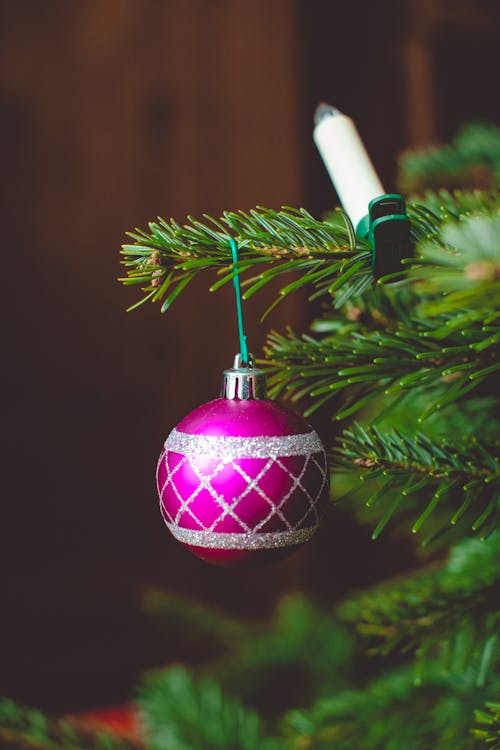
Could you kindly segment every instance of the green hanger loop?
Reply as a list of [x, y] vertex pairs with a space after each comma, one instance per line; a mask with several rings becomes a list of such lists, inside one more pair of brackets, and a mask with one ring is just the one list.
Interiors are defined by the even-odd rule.
[[[242, 300], [239, 269], [237, 268], [233, 277], [233, 283], [235, 291], [238, 327], [241, 361], [243, 365], [248, 366], [249, 364], [249, 359], [247, 339], [244, 329], [242, 305]], [[237, 266], [238, 262], [238, 250], [236, 241], [232, 238], [229, 240], [232, 253], [233, 263]]]

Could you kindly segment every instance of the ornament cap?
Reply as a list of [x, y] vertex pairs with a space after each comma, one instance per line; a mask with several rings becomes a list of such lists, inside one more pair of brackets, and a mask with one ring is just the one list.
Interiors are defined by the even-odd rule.
[[234, 399], [246, 400], [265, 399], [267, 396], [267, 391], [264, 371], [255, 367], [253, 355], [249, 355], [248, 360], [248, 365], [243, 363], [241, 354], [236, 354], [234, 361], [233, 368], [224, 371], [221, 398], [236, 400]]

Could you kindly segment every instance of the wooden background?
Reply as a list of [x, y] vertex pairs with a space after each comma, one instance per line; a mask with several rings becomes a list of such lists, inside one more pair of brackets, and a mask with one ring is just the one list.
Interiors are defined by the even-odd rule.
[[[394, 184], [395, 156], [402, 147], [450, 135], [463, 119], [499, 119], [495, 72], [498, 38], [498, 10], [493, 2], [419, 2], [339, 3], [302, 0], [0, 0], [0, 86], [4, 323], [4, 469], [0, 663], [0, 692], [59, 711], [115, 702], [129, 696], [139, 670], [178, 655], [145, 640], [136, 602], [147, 587], [162, 586], [246, 617], [265, 615], [284, 591], [304, 588], [330, 601], [412, 561], [402, 542], [377, 546], [341, 512], [332, 513], [318, 540], [288, 561], [264, 571], [220, 571], [192, 558], [168, 537], [157, 510], [154, 485], [155, 458], [166, 434], [188, 411], [217, 394], [221, 371], [231, 363], [237, 343], [231, 291], [208, 294], [209, 279], [201, 279], [164, 318], [153, 305], [128, 315], [123, 311], [136, 297], [114, 281], [121, 271], [117, 252], [126, 231], [160, 215], [177, 217], [255, 206], [303, 205], [319, 215], [336, 201], [311, 140], [312, 114], [319, 99], [329, 100], [354, 117], [388, 189]], [[297, 296], [271, 316], [270, 326], [305, 328], [312, 313], [304, 298]], [[251, 348], [259, 355], [266, 331], [257, 321], [273, 294], [265, 292], [246, 307]]]

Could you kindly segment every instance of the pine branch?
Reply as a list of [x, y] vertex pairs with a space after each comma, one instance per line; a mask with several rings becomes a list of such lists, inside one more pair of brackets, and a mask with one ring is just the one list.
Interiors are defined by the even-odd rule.
[[398, 183], [404, 191], [420, 191], [424, 188], [433, 186], [453, 188], [462, 187], [468, 188], [498, 186], [500, 182], [500, 129], [495, 125], [472, 123], [462, 127], [453, 141], [443, 146], [403, 152], [399, 160], [399, 173]]
[[452, 679], [442, 676], [436, 668], [425, 684], [416, 687], [411, 670], [403, 669], [380, 677], [361, 689], [343, 692], [320, 700], [309, 711], [291, 711], [285, 719], [285, 732], [292, 748], [314, 750], [400, 750], [427, 750], [434, 748], [441, 750], [473, 750], [476, 746], [469, 732], [474, 709], [486, 699], [484, 691], [476, 686], [468, 674]]
[[185, 670], [179, 667], [162, 671], [149, 675], [140, 687], [139, 702], [142, 709], [148, 746], [153, 750], [192, 750], [198, 748], [205, 750], [278, 750], [278, 741], [264, 738], [260, 721], [256, 713], [246, 709], [236, 701], [224, 696], [216, 683], [206, 680], [196, 680]]
[[439, 524], [423, 542], [428, 543], [439, 534], [461, 522], [470, 524], [470, 528], [482, 538], [486, 538], [496, 527], [499, 517], [498, 499], [500, 490], [500, 463], [496, 455], [498, 447], [488, 446], [474, 439], [462, 446], [454, 445], [445, 440], [434, 441], [421, 433], [409, 436], [395, 430], [389, 433], [374, 426], [365, 427], [355, 423], [352, 429], [344, 430], [339, 447], [333, 457], [338, 467], [359, 473], [364, 483], [371, 483], [373, 488], [366, 502], [367, 507], [378, 509], [379, 521], [371, 536], [376, 539], [397, 511], [416, 509], [417, 517], [413, 520], [412, 531], [417, 534], [433, 514], [439, 513]]
[[[447, 325], [459, 329], [467, 326], [468, 322], [487, 319], [498, 323], [500, 303], [500, 215], [490, 216], [476, 216], [460, 222], [445, 224], [441, 232], [440, 247], [434, 242], [425, 242], [420, 245], [418, 257], [415, 261], [411, 277], [423, 299], [421, 314], [425, 316], [451, 315]], [[500, 342], [500, 337], [493, 342]]]
[[[276, 300], [265, 314], [290, 293], [306, 286], [313, 287], [310, 300], [327, 295], [334, 298], [334, 307], [339, 308], [352, 298], [360, 296], [373, 287], [373, 278], [370, 265], [370, 254], [365, 243], [357, 240], [349, 220], [342, 212], [336, 212], [329, 221], [317, 221], [304, 209], [284, 208], [280, 211], [260, 208], [248, 212], [225, 212], [219, 220], [206, 216], [202, 222], [191, 217], [182, 227], [175, 220], [151, 222], [148, 231], [138, 229], [127, 234], [135, 241], [122, 247], [127, 276], [119, 280], [128, 285], [140, 285], [145, 295], [129, 309], [133, 309], [147, 301], [162, 301], [162, 312], [166, 311], [188, 284], [202, 271], [216, 272], [222, 277], [211, 286], [212, 291], [231, 281], [237, 269], [243, 274], [258, 270], [243, 281], [246, 299], [271, 281], [285, 274], [295, 273], [298, 277], [281, 289]], [[459, 204], [466, 199], [462, 196], [447, 201], [457, 204], [455, 210], [449, 205], [436, 211], [417, 203], [409, 206], [414, 242], [431, 239], [438, 242], [443, 221], [450, 216], [458, 216]], [[231, 263], [230, 238], [236, 239], [239, 247], [240, 260], [238, 269]], [[474, 198], [478, 208], [492, 202], [498, 207], [498, 194], [495, 202], [492, 197]]]
[[139, 744], [124, 740], [111, 733], [85, 731], [73, 725], [70, 721], [47, 718], [41, 711], [20, 706], [13, 701], [5, 698], [0, 701], [0, 746], [5, 742], [5, 747], [22, 749], [29, 748], [51, 750], [140, 750]]
[[429, 217], [429, 225], [426, 237], [422, 235], [421, 239], [431, 239], [442, 223], [449, 221], [459, 221], [462, 217], [474, 215], [489, 215], [498, 213], [500, 198], [500, 189], [482, 190], [448, 190], [441, 187], [436, 190], [427, 189], [417, 200], [410, 200], [408, 204], [408, 213], [411, 218], [416, 211], [417, 216], [422, 218]]
[[[329, 337], [318, 339], [305, 335], [300, 337], [291, 330], [284, 336], [275, 332], [269, 334], [265, 349], [271, 395], [281, 395], [294, 401], [306, 396], [312, 399], [312, 404], [304, 413], [308, 416], [340, 393], [345, 401], [344, 407], [334, 418], [341, 420], [357, 411], [377, 394], [396, 394], [421, 388], [428, 390], [435, 389], [434, 399], [422, 417], [426, 417], [475, 389], [500, 369], [500, 322], [490, 321], [486, 325], [481, 321], [469, 321], [468, 329], [456, 330], [454, 320], [447, 317], [437, 331], [430, 322], [415, 320], [408, 325], [394, 321], [394, 330], [371, 330], [359, 323], [329, 319]], [[443, 328], [447, 328], [447, 336], [443, 337]]]
[[478, 726], [472, 730], [472, 735], [481, 742], [481, 746], [490, 750], [500, 750], [500, 703], [496, 702], [487, 702], [483, 709], [475, 711], [476, 722]]
[[500, 216], [483, 216], [442, 225], [440, 232], [440, 246], [435, 241], [420, 243], [411, 266], [410, 284], [379, 286], [338, 313], [332, 312], [313, 327], [322, 334], [320, 339], [307, 336], [299, 337], [290, 331], [287, 336], [271, 333], [265, 350], [271, 375], [270, 383], [273, 395], [283, 394], [295, 401], [305, 396], [313, 398], [306, 416], [341, 393], [346, 402], [336, 419], [348, 417], [368, 402], [373, 403], [375, 395], [392, 394], [423, 389], [434, 395], [422, 418], [458, 400], [475, 389], [489, 387], [500, 367]]
[[421, 679], [430, 663], [435, 667], [439, 662], [445, 670], [461, 674], [467, 665], [475, 675], [477, 684], [481, 686], [485, 684], [497, 656], [498, 649], [497, 636], [500, 617], [500, 539], [498, 534], [485, 543], [469, 540], [455, 548], [448, 563], [444, 568], [425, 573], [406, 581], [383, 585], [342, 605], [339, 610], [340, 616], [349, 622], [356, 623], [356, 629], [368, 641], [370, 653], [386, 655], [392, 652], [415, 654], [418, 658], [418, 672]]
[[314, 284], [316, 295], [330, 294], [348, 281], [355, 286], [352, 294], [367, 288], [373, 281], [366, 245], [357, 241], [348, 218], [341, 224], [316, 220], [304, 209], [284, 208], [280, 211], [260, 208], [248, 212], [225, 212], [219, 220], [206, 216], [204, 222], [189, 217], [188, 222], [182, 226], [172, 219], [168, 221], [161, 219], [149, 224], [149, 231], [137, 229], [128, 233], [135, 243], [122, 246], [123, 263], [127, 268], [127, 277], [120, 279], [125, 285], [140, 284], [145, 295], [132, 309], [146, 301], [163, 301], [162, 312], [166, 310], [192, 279], [202, 271], [217, 271], [221, 277], [212, 287], [212, 291], [231, 281], [237, 270], [232, 263], [229, 238], [237, 240], [239, 251], [239, 272], [244, 273], [253, 269], [260, 272], [244, 280], [246, 299], [276, 277], [296, 271], [300, 276], [281, 290], [277, 302], [304, 285]]

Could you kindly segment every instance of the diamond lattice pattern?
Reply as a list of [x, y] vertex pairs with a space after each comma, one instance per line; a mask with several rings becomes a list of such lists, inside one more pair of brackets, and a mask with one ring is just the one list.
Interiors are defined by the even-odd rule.
[[160, 457], [157, 474], [162, 513], [168, 523], [185, 528], [202, 531], [236, 533], [290, 531], [317, 525], [321, 499], [325, 494], [327, 475], [325, 454], [320, 452], [311, 455], [262, 458], [238, 458], [230, 460], [215, 459], [207, 456], [187, 457], [179, 453], [164, 450]]

